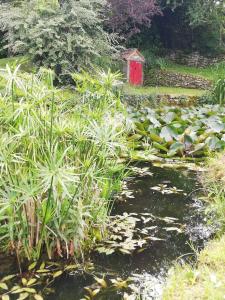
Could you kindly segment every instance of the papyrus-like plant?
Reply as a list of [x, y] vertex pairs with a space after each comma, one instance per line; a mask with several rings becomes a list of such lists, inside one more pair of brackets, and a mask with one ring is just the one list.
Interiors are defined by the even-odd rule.
[[[47, 252], [48, 257], [58, 256], [71, 257], [69, 256], [81, 257], [85, 248], [89, 247], [95, 240], [93, 228], [99, 228], [99, 232], [104, 233], [104, 222], [111, 206], [110, 196], [114, 189], [114, 183], [118, 184], [118, 179], [123, 168], [115, 168], [117, 159], [124, 142], [123, 137], [124, 133], [123, 124], [105, 124], [105, 118], [107, 114], [112, 120], [121, 108], [118, 97], [113, 91], [108, 80], [107, 95], [102, 87], [94, 90], [92, 86], [84, 104], [75, 104], [71, 107], [71, 100], [64, 99], [62, 92], [53, 87], [53, 73], [43, 68], [37, 75], [20, 73], [18, 66], [14, 71], [8, 67], [0, 71], [1, 81], [6, 88], [1, 91], [0, 104], [0, 172], [1, 176], [0, 191], [0, 242], [1, 248], [17, 254], [18, 260], [21, 256], [25, 256], [29, 259], [38, 259], [43, 252]], [[97, 87], [101, 87], [101, 78], [95, 79]], [[98, 92], [99, 104], [92, 100]], [[113, 175], [116, 169], [117, 176]]]

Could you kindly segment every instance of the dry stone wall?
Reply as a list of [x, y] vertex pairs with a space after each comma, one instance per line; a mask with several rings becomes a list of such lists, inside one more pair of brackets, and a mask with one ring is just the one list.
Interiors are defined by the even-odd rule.
[[185, 54], [184, 52], [180, 51], [174, 51], [176, 52], [172, 52], [167, 55], [167, 59], [168, 59], [176, 63], [189, 66], [200, 67], [202, 68], [214, 65], [217, 63], [224, 62], [225, 64], [225, 55], [221, 55], [217, 57], [206, 57], [199, 54], [198, 52], [194, 52], [189, 54]]
[[182, 106], [182, 107], [186, 106], [190, 106], [194, 105], [199, 102], [200, 97], [196, 96], [189, 96], [183, 95], [185, 96], [179, 95], [180, 96], [165, 95], [150, 95], [152, 94], [146, 95], [123, 94], [122, 101], [126, 104], [130, 106], [137, 107], [145, 107], [149, 106], [152, 107], [160, 105], [158, 104], [173, 105]]
[[191, 75], [178, 73], [170, 71], [161, 70], [157, 70], [147, 75], [145, 81], [145, 85], [156, 86], [178, 87], [188, 88], [192, 88], [208, 90], [212, 87], [212, 82], [199, 76], [193, 76]]

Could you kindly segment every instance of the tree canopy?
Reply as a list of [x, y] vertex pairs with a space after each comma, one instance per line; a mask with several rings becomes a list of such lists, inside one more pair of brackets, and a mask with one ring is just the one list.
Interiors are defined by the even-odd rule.
[[224, 0], [101, 0], [26, 0], [22, 1], [8, 0], [0, 0], [0, 37], [4, 35], [4, 45], [1, 37], [0, 46], [5, 46], [4, 51], [0, 51], [0, 56], [5, 55], [6, 48], [8, 53], [29, 54], [37, 64], [55, 68], [58, 73], [64, 74], [89, 65], [96, 57], [109, 56], [116, 52], [116, 46], [118, 42], [118, 35], [123, 38], [123, 45], [127, 47], [133, 46], [148, 49], [155, 48], [158, 53], [162, 49], [180, 49], [186, 51], [198, 51], [204, 54], [216, 54], [224, 52], [225, 38], [225, 9]]
[[94, 58], [103, 55], [110, 55], [116, 50], [113, 46], [115, 39], [115, 35], [109, 34], [103, 29], [104, 21], [104, 17], [102, 12], [106, 2], [99, 0], [91, 0], [67, 1], [59, 2], [56, 0], [50, 0], [46, 1], [40, 0], [26, 0], [18, 4], [14, 3], [1, 4], [0, 13], [1, 18], [0, 22], [2, 30], [6, 32], [5, 36], [8, 50], [12, 53], [16, 53], [29, 54], [38, 65], [44, 65], [56, 69], [57, 73], [64, 74], [89, 65]]
[[161, 10], [159, 6], [155, 0], [108, 0], [108, 16], [109, 18], [108, 23], [111, 29], [117, 32], [122, 33], [126, 36], [129, 37], [140, 32], [141, 31], [140, 26], [150, 27], [152, 20], [153, 16], [161, 14]]

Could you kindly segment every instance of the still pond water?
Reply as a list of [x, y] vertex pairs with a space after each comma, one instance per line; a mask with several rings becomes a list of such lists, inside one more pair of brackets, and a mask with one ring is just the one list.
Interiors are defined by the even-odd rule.
[[[128, 179], [127, 184], [128, 189], [132, 191], [133, 198], [128, 198], [120, 202], [115, 205], [112, 214], [119, 215], [125, 213], [138, 213], [136, 214], [150, 213], [156, 216], [164, 218], [166, 217], [177, 218], [179, 223], [183, 227], [183, 232], [161, 230], [163, 223], [153, 224], [158, 226], [157, 236], [163, 238], [163, 241], [155, 241], [150, 244], [145, 251], [131, 255], [116, 254], [108, 256], [102, 255], [94, 255], [93, 262], [99, 273], [99, 278], [111, 273], [115, 277], [126, 278], [133, 275], [136, 279], [136, 286], [143, 299], [160, 299], [163, 285], [169, 268], [177, 261], [194, 259], [192, 245], [196, 248], [201, 248], [212, 232], [207, 226], [202, 212], [203, 208], [201, 201], [197, 199], [198, 191], [202, 189], [197, 179], [197, 175], [194, 171], [169, 169], [157, 167], [151, 167], [150, 170], [154, 175], [138, 176]], [[93, 278], [86, 275], [81, 277], [75, 275], [62, 277], [54, 285], [55, 293], [49, 296], [47, 300], [78, 300], [84, 297], [84, 287], [93, 284]], [[94, 299], [101, 300], [111, 300], [122, 299], [121, 293], [109, 292], [97, 295]], [[183, 192], [167, 194], [153, 189], [162, 183], [167, 188], [175, 187]], [[145, 163], [139, 167], [146, 167]]]

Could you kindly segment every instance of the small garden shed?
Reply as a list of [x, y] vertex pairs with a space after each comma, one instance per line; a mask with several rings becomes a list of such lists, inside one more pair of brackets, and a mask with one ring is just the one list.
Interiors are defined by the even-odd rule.
[[127, 82], [128, 82], [132, 85], [140, 86], [143, 85], [144, 75], [143, 68], [145, 60], [144, 56], [137, 50], [139, 49], [128, 49], [122, 53], [122, 57], [125, 61], [125, 63], [124, 70], [127, 78]]

